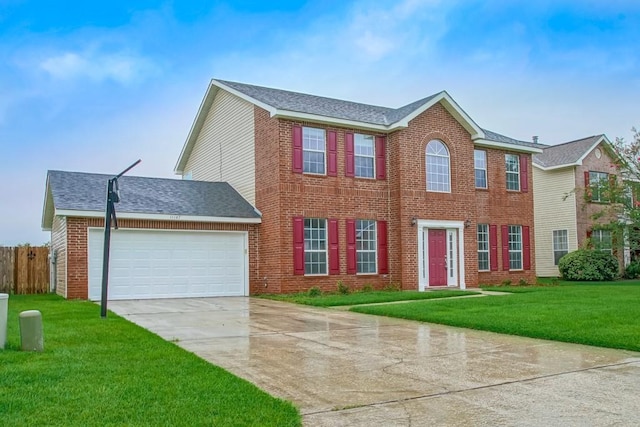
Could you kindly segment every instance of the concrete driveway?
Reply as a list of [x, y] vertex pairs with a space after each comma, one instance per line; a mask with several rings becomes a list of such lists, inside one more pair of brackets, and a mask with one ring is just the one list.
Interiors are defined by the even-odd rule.
[[255, 384], [273, 395], [293, 401], [302, 411], [305, 425], [314, 426], [505, 425], [640, 425], [640, 353], [553, 342], [359, 314], [329, 309], [320, 309], [251, 298], [205, 298], [110, 302], [109, 308], [116, 313]]

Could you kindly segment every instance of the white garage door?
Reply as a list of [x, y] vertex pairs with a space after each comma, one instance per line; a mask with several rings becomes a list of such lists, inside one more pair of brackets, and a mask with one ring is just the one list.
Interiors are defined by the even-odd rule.
[[[111, 239], [108, 300], [188, 297], [231, 296], [243, 296], [248, 294], [248, 258], [246, 254], [247, 232], [199, 232], [177, 231], [135, 230], [118, 229], [112, 232]], [[94, 300], [101, 300], [104, 229], [88, 229], [89, 299]]]

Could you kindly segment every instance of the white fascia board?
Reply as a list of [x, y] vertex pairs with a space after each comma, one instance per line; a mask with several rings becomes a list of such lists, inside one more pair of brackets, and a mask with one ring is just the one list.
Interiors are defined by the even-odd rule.
[[556, 170], [571, 167], [580, 166], [582, 162], [575, 162], [577, 163], [562, 164], [549, 167], [545, 167], [535, 163], [533, 163], [533, 166], [541, 170], [546, 171]]
[[386, 133], [398, 128], [407, 127], [405, 126], [391, 126], [371, 124], [363, 122], [351, 120], [328, 117], [314, 114], [298, 112], [286, 110], [275, 110], [271, 115], [272, 118], [277, 118], [296, 119], [302, 121], [306, 121], [334, 125], [341, 125], [346, 127], [377, 131]]
[[499, 148], [511, 151], [530, 153], [543, 153], [542, 149], [531, 147], [517, 145], [513, 144], [505, 143], [478, 138], [473, 140], [474, 144], [480, 146], [494, 148]]
[[[136, 213], [116, 212], [117, 218], [122, 219], [132, 219], [149, 220], [170, 221], [193, 222], [235, 223], [248, 224], [261, 224], [261, 218], [246, 218], [224, 217], [181, 215], [158, 214], [150, 213]], [[106, 215], [102, 212], [94, 211], [70, 210], [60, 210], [56, 209], [55, 216], [78, 217], [102, 218]]]

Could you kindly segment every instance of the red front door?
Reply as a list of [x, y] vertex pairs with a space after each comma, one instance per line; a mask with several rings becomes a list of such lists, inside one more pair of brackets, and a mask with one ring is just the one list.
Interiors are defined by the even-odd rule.
[[447, 286], [447, 271], [446, 248], [446, 230], [440, 229], [428, 229], [429, 278], [429, 286]]

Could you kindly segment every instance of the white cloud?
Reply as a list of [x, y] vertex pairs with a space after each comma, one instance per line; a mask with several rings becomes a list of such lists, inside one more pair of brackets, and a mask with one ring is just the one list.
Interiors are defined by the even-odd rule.
[[88, 50], [80, 53], [68, 51], [55, 54], [40, 60], [38, 66], [52, 77], [56, 79], [67, 80], [82, 78], [87, 78], [93, 81], [99, 82], [107, 80], [112, 80], [123, 84], [127, 84], [145, 77], [149, 73], [154, 71], [154, 67], [151, 61], [143, 57], [121, 52], [117, 53], [105, 53]]

